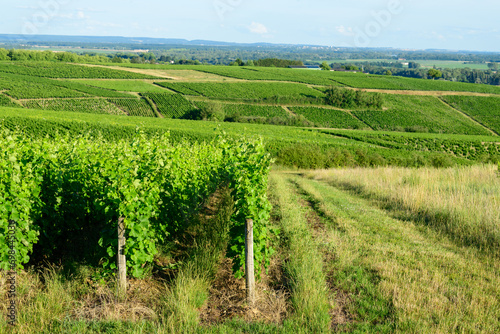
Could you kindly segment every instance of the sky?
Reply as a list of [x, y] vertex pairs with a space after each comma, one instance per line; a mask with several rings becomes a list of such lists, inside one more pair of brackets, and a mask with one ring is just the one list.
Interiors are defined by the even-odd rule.
[[0, 15], [0, 34], [27, 34], [145, 37], [196, 39], [230, 42], [247, 43], [263, 42], [281, 44], [308, 44], [343, 47], [388, 47], [408, 49], [440, 49], [486, 51], [500, 52], [500, 0], [360, 0], [356, 1], [318, 0], [191, 0], [184, 1], [158, 0], [137, 1], [125, 0], [18, 0], [3, 3]]

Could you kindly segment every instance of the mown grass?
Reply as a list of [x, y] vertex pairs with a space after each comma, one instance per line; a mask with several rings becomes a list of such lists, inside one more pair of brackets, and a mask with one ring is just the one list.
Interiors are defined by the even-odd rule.
[[496, 256], [500, 256], [500, 180], [497, 166], [490, 165], [450, 169], [436, 169], [432, 168], [412, 169], [399, 168], [353, 169], [333, 170], [312, 172], [308, 176], [348, 189], [353, 189], [368, 198], [374, 199], [385, 208], [392, 211], [399, 210], [399, 216], [431, 227], [463, 245], [475, 247]]
[[298, 196], [293, 194], [292, 188], [283, 177], [272, 173], [270, 180], [270, 187], [272, 191], [272, 200], [280, 219], [280, 227], [288, 253], [285, 260], [285, 272], [288, 277], [292, 294], [291, 301], [294, 311], [290, 318], [286, 320], [285, 328], [296, 328], [298, 332], [325, 333], [329, 331], [330, 323], [328, 291], [326, 284], [326, 279], [323, 269], [323, 259], [313, 238], [304, 215], [304, 210], [297, 204]]
[[[317, 203], [316, 208], [328, 218], [331, 227], [328, 238], [335, 248], [335, 260], [333, 264], [336, 282], [352, 293], [355, 301], [352, 311], [358, 312], [358, 316], [376, 315], [362, 325], [354, 323], [351, 330], [359, 332], [434, 333], [499, 333], [500, 327], [500, 264], [497, 258], [479, 251], [474, 247], [459, 246], [442, 234], [436, 233], [434, 229], [408, 221], [393, 218], [390, 212], [378, 208], [372, 200], [361, 198], [359, 193], [340, 189], [328, 179], [316, 180], [301, 178], [297, 181], [304, 192]], [[365, 168], [347, 178], [351, 181], [366, 172], [365, 185], [374, 182], [385, 173], [382, 169], [375, 175]], [[487, 187], [490, 180], [480, 178], [475, 181]], [[366, 291], [356, 287], [368, 282]], [[367, 298], [370, 294], [374, 296], [377, 303]], [[383, 319], [379, 316], [393, 308]], [[309, 176], [314, 177], [320, 175], [313, 172]], [[482, 210], [478, 206], [470, 210]], [[430, 194], [426, 196], [439, 200]], [[375, 325], [382, 326], [374, 330]]]

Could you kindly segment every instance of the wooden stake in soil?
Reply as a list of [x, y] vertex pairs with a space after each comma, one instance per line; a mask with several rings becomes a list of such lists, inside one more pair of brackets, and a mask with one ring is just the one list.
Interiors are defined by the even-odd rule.
[[118, 279], [118, 288], [120, 293], [125, 293], [127, 288], [126, 273], [126, 258], [124, 253], [126, 240], [125, 239], [125, 233], [124, 218], [120, 217], [118, 221], [118, 248], [117, 257]]
[[253, 237], [253, 219], [246, 219], [246, 231], [245, 248], [246, 264], [245, 268], [246, 274], [246, 281], [247, 295], [249, 306], [253, 308], [255, 301], [255, 288], [254, 265]]

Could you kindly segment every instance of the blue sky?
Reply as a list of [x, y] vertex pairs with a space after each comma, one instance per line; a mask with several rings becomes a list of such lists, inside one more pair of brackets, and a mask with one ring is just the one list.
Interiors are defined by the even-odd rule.
[[158, 0], [141, 1], [125, 0], [18, 0], [3, 3], [0, 15], [0, 33], [28, 34], [76, 35], [147, 37], [198, 39], [248, 43], [259, 42], [301, 44], [315, 44], [331, 46], [389, 47], [415, 49], [436, 48], [440, 49], [490, 51], [500, 52], [500, 1], [496, 0], [432, 0], [368, 0], [348, 1], [326, 0], [196, 0], [180, 1]]

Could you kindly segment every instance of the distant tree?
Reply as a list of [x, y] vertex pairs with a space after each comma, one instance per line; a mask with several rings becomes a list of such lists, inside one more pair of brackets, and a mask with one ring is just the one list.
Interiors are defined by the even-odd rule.
[[409, 62], [408, 68], [411, 69], [416, 69], [420, 68], [420, 64], [415, 62]]
[[246, 64], [246, 66], [255, 66], [254, 62], [252, 61], [254, 60], [248, 60]]
[[387, 70], [387, 72], [386, 70], [384, 74], [388, 76], [392, 76], [392, 72], [389, 70]]
[[267, 67], [281, 67], [285, 68], [289, 66], [302, 66], [304, 65], [302, 61], [290, 60], [281, 59], [273, 58], [268, 58], [264, 59], [260, 59], [253, 62], [256, 66]]
[[488, 68], [494, 71], [497, 71], [499, 68], [499, 64], [495, 62], [489, 62], [488, 64]]
[[238, 58], [233, 62], [229, 64], [232, 66], [243, 66], [245, 65], [243, 61], [239, 58]]
[[114, 56], [111, 61], [114, 63], [122, 63], [123, 61], [124, 60], [120, 57]]
[[429, 76], [433, 78], [434, 81], [434, 79], [442, 77], [442, 72], [440, 70], [434, 69], [429, 69], [428, 73], [428, 77]]
[[341, 68], [351, 71], [358, 71], [360, 70], [358, 66], [352, 65], [345, 65], [341, 67]]
[[320, 66], [321, 70], [323, 70], [330, 71], [331, 69], [331, 68], [325, 60]]
[[140, 57], [136, 56], [132, 58], [130, 62], [133, 63], [138, 64], [142, 63], [142, 59]]

